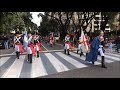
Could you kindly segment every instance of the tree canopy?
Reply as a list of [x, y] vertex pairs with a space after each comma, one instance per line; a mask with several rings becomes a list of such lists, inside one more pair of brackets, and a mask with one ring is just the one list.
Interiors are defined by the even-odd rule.
[[31, 21], [32, 19], [32, 14], [29, 12], [1, 12], [0, 15], [0, 33], [10, 33], [11, 30], [15, 30], [15, 32], [18, 28], [20, 32], [25, 30], [23, 29], [26, 27], [28, 31], [29, 26], [30, 27], [33, 29], [36, 29], [37, 27], [38, 26]]

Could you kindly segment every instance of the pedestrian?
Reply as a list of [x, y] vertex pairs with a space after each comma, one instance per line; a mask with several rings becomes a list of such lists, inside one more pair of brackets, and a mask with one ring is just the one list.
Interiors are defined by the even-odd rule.
[[52, 34], [50, 34], [49, 41], [50, 46], [52, 47], [53, 45], [53, 38]]
[[19, 34], [19, 32], [16, 32], [16, 35], [14, 39], [14, 44], [16, 53], [16, 57], [19, 59], [20, 53], [24, 53], [24, 51], [22, 47], [22, 39]]
[[113, 45], [111, 39], [110, 42], [108, 44], [108, 49], [109, 53], [112, 53], [112, 49]]
[[69, 54], [70, 42], [70, 38], [69, 34], [66, 34], [65, 39], [65, 40], [64, 52], [66, 55], [66, 50], [69, 56], [71, 54]]
[[4, 39], [4, 43], [5, 49], [8, 49], [8, 39], [5, 34]]
[[81, 41], [81, 34], [78, 41], [78, 46], [77, 53], [77, 55], [80, 50], [80, 58], [83, 54], [81, 47], [82, 42]]
[[92, 62], [93, 65], [96, 60], [97, 62], [97, 58], [100, 53], [101, 58], [101, 62], [102, 66], [101, 64], [102, 68], [108, 68], [105, 66], [105, 62], [104, 51], [105, 53], [104, 46], [104, 37], [103, 39], [104, 32], [103, 31], [99, 31], [99, 36], [96, 36], [93, 40], [90, 47], [90, 51], [86, 57], [86, 58], [85, 62], [86, 61]]
[[32, 63], [32, 58], [33, 54], [36, 55], [36, 53], [34, 49], [33, 38], [31, 32], [29, 30], [28, 35], [28, 48], [27, 46], [28, 59], [27, 61], [31, 63]]
[[120, 44], [120, 36], [117, 36], [116, 40], [115, 41], [117, 47], [116, 50], [119, 54]]
[[34, 40], [35, 50], [37, 53], [37, 57], [39, 57], [39, 51], [41, 51], [42, 50], [40, 46], [40, 37], [38, 33], [36, 33]]

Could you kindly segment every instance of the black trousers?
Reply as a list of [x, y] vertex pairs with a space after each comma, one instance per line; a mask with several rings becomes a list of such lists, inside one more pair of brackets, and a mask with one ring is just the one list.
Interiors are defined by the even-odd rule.
[[16, 56], [19, 60], [20, 53], [21, 52], [16, 51]]
[[28, 54], [28, 62], [29, 60], [31, 64], [32, 62], [32, 54]]

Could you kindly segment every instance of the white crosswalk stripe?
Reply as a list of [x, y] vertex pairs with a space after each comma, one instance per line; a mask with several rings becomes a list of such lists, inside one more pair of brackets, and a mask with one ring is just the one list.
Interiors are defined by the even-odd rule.
[[0, 68], [7, 60], [11, 57], [3, 57], [1, 58], [0, 59]]
[[33, 58], [36, 60], [33, 60], [31, 73], [31, 77], [35, 77], [47, 75], [47, 73], [42, 62], [40, 57], [38, 58]]
[[[1, 78], [19, 78], [21, 73], [25, 74], [24, 73], [28, 73], [29, 72], [29, 77], [26, 76], [26, 78], [34, 78], [36, 77], [48, 75], [49, 75], [49, 72], [48, 74], [49, 66], [51, 70], [52, 68], [56, 69], [56, 71], [50, 70], [51, 74], [62, 72], [70, 70], [73, 70], [69, 68], [68, 65], [72, 65], [77, 68], [81, 68], [90, 67], [86, 64], [78, 61], [79, 59], [83, 61], [83, 62], [90, 63], [92, 62], [86, 62], [85, 60], [85, 56], [80, 57], [79, 54], [78, 54], [74, 51], [69, 53], [71, 54], [70, 56], [65, 54], [62, 52], [53, 52], [57, 55], [55, 57], [54, 54], [48, 53], [44, 53], [43, 57], [38, 57], [40, 58], [33, 57], [33, 63], [30, 65], [28, 65], [28, 63], [25, 63], [26, 57], [25, 55], [20, 56], [20, 59], [17, 59], [13, 58], [16, 61], [11, 62], [11, 64], [7, 65], [12, 58], [10, 58], [13, 56], [9, 57], [4, 57], [0, 58], [0, 68], [2, 67], [1, 71], [2, 70], [6, 69], [4, 70], [6, 71], [3, 71], [0, 77]], [[120, 61], [119, 54], [115, 54], [107, 53], [105, 55], [105, 61], [106, 63], [110, 63], [118, 61]], [[29, 68], [30, 67], [28, 71], [28, 72], [27, 71], [27, 68], [26, 71], [26, 72], [23, 73], [22, 70], [23, 69], [26, 67], [23, 68], [23, 64], [25, 66], [27, 64]], [[99, 55], [98, 59], [99, 60], [95, 62], [95, 65], [100, 65], [101, 58]], [[47, 60], [43, 63], [43, 62], [42, 58], [43, 58], [46, 57]], [[73, 55], [75, 58], [72, 58]], [[66, 65], [65, 62], [68, 62]], [[59, 55], [59, 59], [57, 58]], [[49, 61], [50, 63], [46, 63]], [[77, 60], [75, 60], [76, 57]], [[64, 61], [61, 61], [62, 59]], [[50, 67], [52, 65], [53, 67]], [[5, 68], [8, 67], [7, 69]], [[59, 60], [60, 58], [61, 60]], [[50, 65], [48, 64], [52, 64]], [[48, 68], [45, 68], [46, 67]]]
[[58, 72], [59, 72], [70, 70], [63, 64], [55, 57], [50, 53], [45, 53], [45, 54], [49, 59], [49, 60], [56, 69]]
[[79, 62], [68, 56], [60, 52], [56, 52], [56, 54], [57, 54], [63, 58], [67, 61], [72, 64], [78, 68], [80, 68], [87, 67], [87, 66]]
[[[80, 59], [85, 61], [85, 57], [82, 56], [81, 58], [80, 55], [76, 54], [72, 52], [70, 52], [71, 54], [72, 55], [78, 58], [80, 58]], [[101, 62], [100, 64], [97, 60], [95, 63], [95, 65], [97, 65], [101, 64]], [[90, 63], [89, 61], [88, 63]], [[75, 51], [74, 50], [74, 52], [75, 52]]]
[[21, 58], [20, 56], [21, 60], [16, 59], [9, 69], [7, 71], [5, 74], [3, 74], [2, 78], [19, 78], [20, 72], [22, 68], [25, 57], [26, 56], [22, 56]]

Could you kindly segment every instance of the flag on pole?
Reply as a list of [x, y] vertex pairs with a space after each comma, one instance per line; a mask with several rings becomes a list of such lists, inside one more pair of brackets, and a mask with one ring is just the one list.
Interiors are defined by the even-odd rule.
[[82, 52], [87, 53], [88, 51], [88, 46], [86, 41], [87, 41], [84, 34], [83, 30], [81, 30], [81, 38], [80, 42], [82, 42], [81, 45]]

